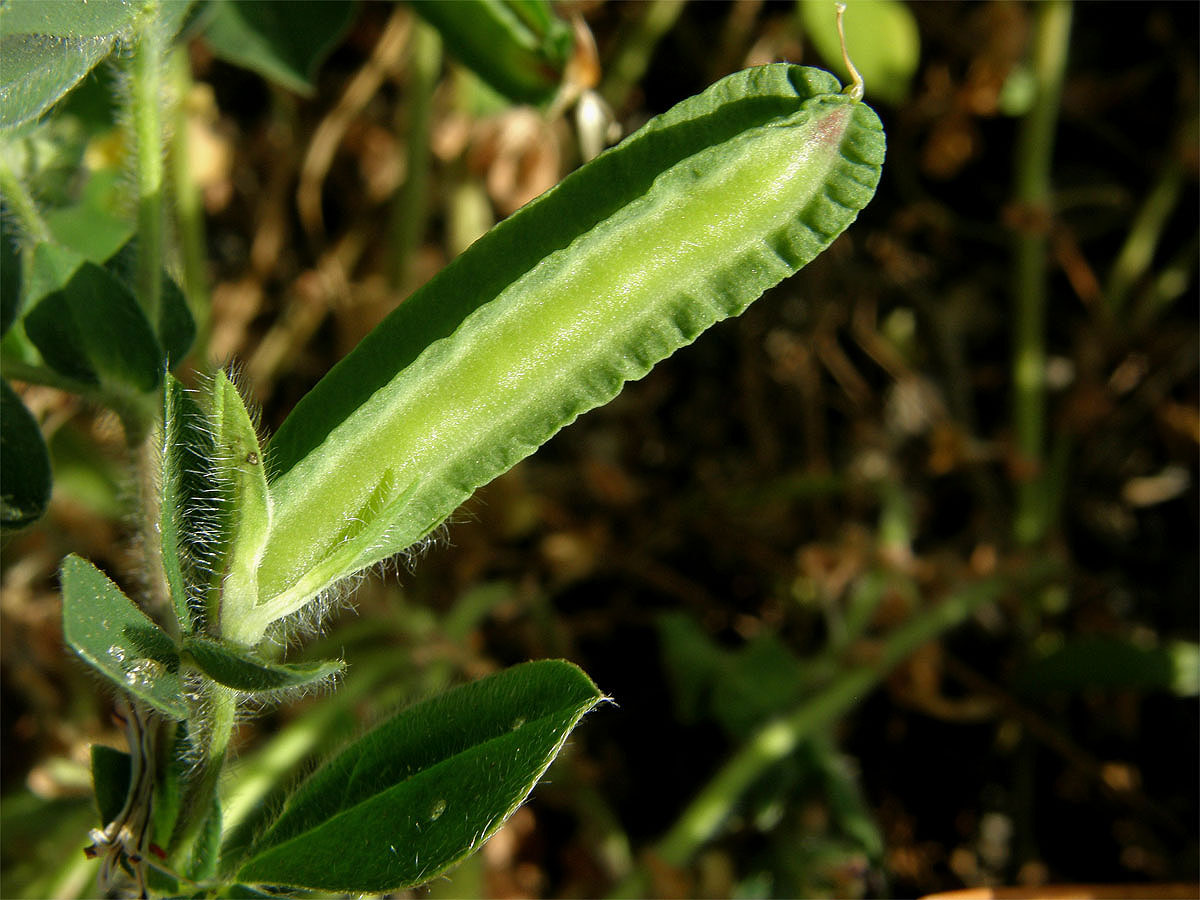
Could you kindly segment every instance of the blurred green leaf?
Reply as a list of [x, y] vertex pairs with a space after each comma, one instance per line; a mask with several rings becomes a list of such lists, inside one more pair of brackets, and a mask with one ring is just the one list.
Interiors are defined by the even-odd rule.
[[316, 72], [330, 51], [334, 48], [353, 20], [356, 4], [349, 0], [214, 0], [212, 16], [203, 35], [218, 57], [253, 71], [284, 87], [304, 95], [312, 95]]
[[322, 681], [342, 671], [346, 666], [340, 659], [306, 663], [284, 664], [261, 661], [248, 652], [238, 650], [225, 644], [196, 636], [184, 637], [184, 652], [206, 674], [218, 683], [246, 692], [265, 692], [300, 687]]
[[810, 741], [811, 759], [823, 782], [822, 791], [840, 831], [852, 839], [855, 845], [873, 862], [882, 862], [885, 851], [884, 839], [867, 803], [859, 779], [858, 765], [853, 758], [838, 752], [831, 739], [822, 738]]
[[129, 242], [135, 231], [135, 221], [123, 211], [122, 206], [125, 189], [121, 186], [126, 175], [115, 170], [99, 170], [90, 174], [77, 201], [71, 205], [47, 210], [43, 216], [55, 240], [93, 263], [103, 264]]
[[94, 68], [64, 99], [61, 107], [56, 113], [55, 119], [73, 118], [79, 122], [85, 134], [91, 139], [110, 132], [120, 124], [122, 87], [120, 82], [121, 74], [117, 65], [103, 63]]
[[725, 649], [714, 642], [693, 619], [684, 614], [666, 614], [658, 620], [664, 656], [681, 716], [686, 720], [696, 721], [712, 715], [733, 738], [744, 738], [771, 716], [792, 708], [807, 685], [800, 662], [778, 638], [771, 634], [763, 634], [734, 650]]
[[82, 122], [76, 117], [57, 114], [20, 130], [18, 134], [4, 135], [0, 142], [7, 166], [44, 211], [72, 203], [89, 137]]
[[63, 847], [81, 847], [80, 836], [95, 824], [96, 811], [88, 797], [45, 799], [23, 789], [6, 795], [0, 803], [0, 869], [3, 873], [3, 896], [17, 898], [70, 898], [94, 895], [94, 875], [99, 866], [99, 860], [88, 860], [82, 852], [63, 853]]
[[127, 511], [128, 491], [128, 471], [122, 458], [101, 451], [91, 437], [83, 432], [75, 420], [59, 426], [48, 440], [55, 493], [80, 505], [101, 518], [117, 520]]
[[[194, 339], [196, 331], [195, 324], [182, 291], [178, 285], [164, 270], [161, 274], [162, 291], [161, 296], [160, 320], [157, 324], [156, 332], [171, 367], [183, 360]], [[130, 293], [136, 295], [138, 255], [136, 239], [131, 239], [105, 262], [104, 268], [122, 283]]]
[[442, 624], [443, 632], [448, 639], [457, 644], [465, 645], [470, 639], [470, 635], [487, 617], [498, 606], [513, 599], [515, 591], [512, 584], [505, 582], [485, 582], [473, 586], [462, 593], [448, 612]]
[[301, 785], [236, 877], [246, 881], [354, 892], [383, 892], [428, 881], [480, 846], [518, 808], [559, 751], [574, 725], [604, 697], [580, 669], [564, 661], [540, 661], [517, 666], [409, 708], [351, 745]]
[[31, 523], [41, 516], [49, 501], [51, 493], [51, 472], [48, 453], [37, 421], [6, 381], [0, 381], [0, 528], [7, 530], [20, 528]]
[[29, 282], [25, 288], [25, 302], [26, 310], [33, 308], [41, 299], [50, 294], [63, 289], [87, 260], [83, 255], [73, 249], [53, 243], [42, 243], [33, 248], [33, 257], [29, 275]]
[[688, 614], [680, 613], [666, 613], [659, 618], [658, 625], [663, 657], [670, 678], [677, 709], [682, 720], [695, 723], [706, 716], [711, 702], [711, 696], [723, 658], [723, 652]]
[[182, 719], [189, 713], [183, 696], [178, 657], [173, 642], [152, 620], [139, 610], [107, 576], [88, 561], [72, 554], [65, 559], [62, 566], [63, 628], [66, 640], [81, 658], [122, 688], [171, 718]]
[[22, 280], [16, 233], [7, 210], [4, 206], [0, 204], [0, 335], [6, 334], [17, 317], [20, 308]]
[[[847, 49], [851, 60], [863, 78], [867, 97], [897, 105], [908, 97], [910, 83], [920, 63], [920, 38], [916, 22], [909, 7], [900, 0], [852, 0], [847, 6], [844, 21]], [[825, 0], [798, 0], [798, 13], [805, 32], [810, 37], [825, 64], [847, 82], [850, 75], [843, 62], [833, 3]]]
[[1175, 642], [1156, 647], [1143, 647], [1123, 638], [1107, 636], [1087, 636], [1070, 639], [1052, 652], [1027, 664], [1016, 676], [1017, 687], [1026, 693], [1037, 694], [1053, 691], [1073, 691], [1099, 688], [1122, 689], [1163, 690], [1186, 696], [1193, 696], [1200, 692], [1200, 647], [1191, 642]]
[[31, 342], [36, 346], [46, 363], [60, 373], [87, 383], [132, 388], [144, 392], [153, 390], [160, 380], [163, 363], [163, 355], [157, 339], [136, 300], [127, 288], [107, 270], [68, 251], [45, 244], [36, 248], [34, 260], [35, 277], [46, 284], [60, 281], [70, 271], [70, 277], [62, 287], [43, 296], [24, 316], [24, 329]]
[[572, 31], [566, 22], [556, 17], [545, 0], [464, 0], [448, 3], [431, 0], [420, 0], [413, 8], [441, 34], [447, 50], [493, 88], [513, 101], [536, 104], [550, 101], [556, 94], [573, 47]]
[[713, 715], [735, 737], [746, 738], [770, 717], [790, 709], [799, 701], [806, 685], [800, 662], [774, 634], [764, 633], [755, 637], [744, 646], [726, 656], [715, 685], [713, 696]]
[[106, 229], [108, 219], [104, 211], [82, 204], [46, 217], [60, 244], [42, 243], [35, 248], [30, 286], [26, 294], [25, 332], [47, 363], [63, 374], [88, 383], [126, 384], [144, 392], [157, 386], [167, 359], [176, 364], [185, 357], [195, 336], [195, 325], [180, 287], [163, 271], [159, 328], [152, 329], [135, 297], [137, 255], [136, 240], [130, 237], [133, 229], [125, 220], [98, 239], [92, 228]]

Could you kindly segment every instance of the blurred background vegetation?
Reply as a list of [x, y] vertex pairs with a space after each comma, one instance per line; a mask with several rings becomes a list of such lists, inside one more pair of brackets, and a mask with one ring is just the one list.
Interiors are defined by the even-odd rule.
[[[589, 716], [532, 800], [471, 862], [416, 896], [603, 896], [620, 889], [658, 896], [907, 896], [968, 885], [1192, 881], [1197, 878], [1198, 560], [1197, 45], [1200, 9], [1195, 3], [859, 3], [848, 10], [849, 46], [889, 136], [879, 195], [835, 247], [735, 320], [714, 329], [477, 495], [434, 545], [383, 578], [371, 577], [305, 654], [344, 654], [351, 668], [339, 690], [247, 719], [227, 793], [227, 820], [247, 830], [281, 785], [390, 708], [523, 659], [563, 656], [580, 664], [617, 703]], [[269, 428], [392, 307], [493, 223], [556, 182], [584, 156], [574, 112], [514, 105], [484, 85], [407, 5], [298, 4], [281, 17], [313, 71], [195, 37], [176, 70], [179, 111], [172, 159], [183, 216], [176, 243], [190, 298], [206, 322], [201, 359], [236, 363]], [[46, 519], [3, 544], [3, 895], [88, 897], [93, 872], [81, 853], [94, 818], [86, 767], [89, 742], [120, 743], [107, 694], [63, 648], [55, 581], [60, 558], [76, 551], [129, 582], [139, 568], [118, 422], [51, 388], [24, 387], [52, 447], [56, 491]], [[598, 46], [599, 80], [584, 72], [624, 133], [735, 69], [782, 59], [840, 70], [830, 3], [581, 1], [555, 8], [586, 23]], [[41, 195], [99, 229], [107, 192], [121, 186], [123, 143], [106, 95], [113, 73], [102, 67], [68, 101], [43, 152]], [[972, 597], [968, 622], [892, 661], [898, 626]], [[796, 745], [755, 757], [771, 721], [803, 722]], [[701, 790], [722, 815], [711, 841], [688, 840]]]

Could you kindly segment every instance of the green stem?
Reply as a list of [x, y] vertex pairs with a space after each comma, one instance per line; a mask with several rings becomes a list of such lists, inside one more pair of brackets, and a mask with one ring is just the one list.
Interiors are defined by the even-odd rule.
[[94, 385], [65, 376], [45, 367], [14, 358], [4, 358], [0, 363], [0, 373], [7, 380], [47, 386], [96, 400], [101, 401], [101, 391]]
[[50, 242], [52, 238], [49, 228], [39, 211], [35, 199], [7, 162], [5, 153], [0, 153], [0, 192], [9, 210], [29, 237], [35, 244]]
[[1155, 277], [1141, 298], [1132, 316], [1134, 331], [1143, 331], [1174, 301], [1184, 294], [1193, 282], [1200, 251], [1200, 232], [1198, 232], [1166, 263], [1156, 268]]
[[136, 450], [156, 420], [158, 409], [156, 395], [131, 391], [109, 390], [65, 376], [40, 365], [6, 356], [0, 363], [0, 374], [7, 380], [47, 386], [78, 395], [102, 407], [109, 407], [118, 414], [126, 431], [128, 447]]
[[1020, 467], [1013, 535], [1022, 546], [1036, 543], [1044, 536], [1048, 525], [1042, 469], [1045, 439], [1045, 322], [1047, 295], [1046, 275], [1051, 204], [1050, 177], [1054, 139], [1067, 54], [1072, 10], [1069, 0], [1050, 0], [1037, 6], [1032, 64], [1036, 87], [1035, 101], [1022, 123], [1016, 151], [1015, 202], [1023, 223], [1015, 239], [1014, 279], [1013, 412], [1016, 443]]
[[1132, 289], [1148, 270], [1168, 219], [1177, 207], [1181, 197], [1184, 179], [1183, 164], [1174, 152], [1164, 166], [1149, 194], [1133, 220], [1125, 242], [1114, 263], [1110, 273], [1105, 294], [1109, 310], [1115, 321], [1121, 316]]
[[676, 22], [684, 7], [686, 0], [654, 0], [642, 9], [627, 33], [620, 42], [616, 54], [607, 64], [605, 77], [599, 92], [614, 110], [620, 110], [633, 87], [639, 83], [648, 68], [655, 49], [661, 40]]
[[138, 191], [138, 263], [137, 278], [138, 298], [150, 322], [157, 328], [160, 322], [163, 257], [163, 197], [164, 175], [162, 106], [163, 89], [162, 78], [164, 48], [157, 22], [157, 1], [147, 0], [133, 45], [130, 73], [130, 93], [131, 117], [136, 154], [136, 180]]
[[[788, 715], [773, 720], [753, 735], [701, 790], [662, 839], [655, 846], [650, 854], [657, 861], [676, 868], [685, 866], [705, 843], [713, 838], [748, 788], [774, 764], [789, 756], [799, 744], [824, 730], [868, 696], [896, 666], [924, 644], [965, 620], [978, 607], [997, 598], [1003, 585], [1000, 580], [985, 580], [968, 585], [890, 634], [877, 660], [869, 665], [847, 671], [829, 686]], [[650, 889], [650, 868], [645, 862], [614, 890], [612, 897], [647, 896]]]
[[196, 338], [192, 349], [197, 359], [206, 360], [210, 324], [210, 303], [206, 265], [207, 256], [204, 218], [200, 193], [192, 176], [189, 145], [187, 99], [193, 85], [186, 47], [177, 47], [171, 55], [170, 72], [173, 93], [176, 99], [170, 155], [172, 174], [174, 204], [182, 261], [184, 290], [188, 305], [196, 325]]
[[393, 254], [392, 287], [399, 291], [405, 290], [411, 268], [412, 258], [424, 232], [426, 223], [433, 99], [441, 68], [442, 54], [441, 40], [436, 30], [420, 19], [414, 19], [409, 88], [409, 112], [405, 182], [398, 193], [392, 211]]

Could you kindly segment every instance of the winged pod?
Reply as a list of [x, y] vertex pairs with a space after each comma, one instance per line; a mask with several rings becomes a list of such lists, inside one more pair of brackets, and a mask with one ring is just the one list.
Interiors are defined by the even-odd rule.
[[474, 491], [522, 459], [585, 411], [599, 405], [717, 321], [735, 314], [811, 260], [847, 228], [875, 193], [884, 156], [884, 130], [855, 83], [845, 91], [829, 73], [785, 63], [738, 71], [664, 113], [497, 226], [393, 312], [304, 398], [265, 447], [268, 524], [253, 548], [254, 570], [230, 585], [239, 614], [222, 617], [223, 636], [249, 646], [258, 642], [271, 624], [295, 613], [339, 580], [408, 548], [426, 537]]

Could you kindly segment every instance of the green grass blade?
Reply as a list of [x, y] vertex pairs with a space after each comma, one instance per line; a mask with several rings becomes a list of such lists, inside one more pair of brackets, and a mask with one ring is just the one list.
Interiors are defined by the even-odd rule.
[[302, 784], [236, 876], [244, 881], [350, 892], [384, 892], [426, 882], [475, 850], [519, 807], [551, 762], [580, 718], [604, 698], [583, 672], [564, 661], [540, 661], [517, 666], [412, 707], [358, 740]]

